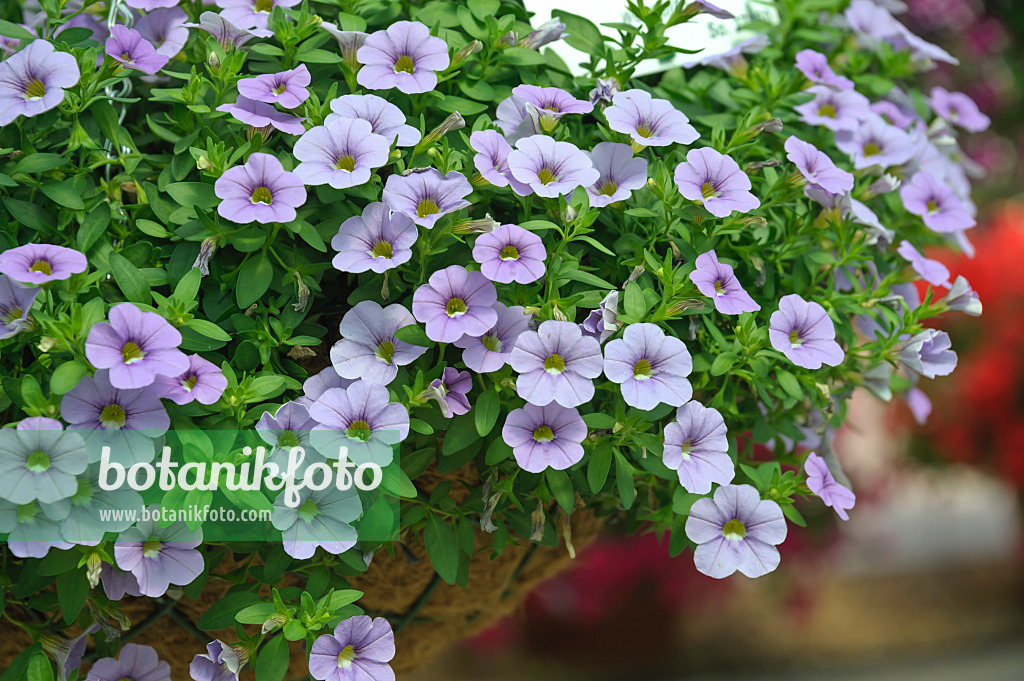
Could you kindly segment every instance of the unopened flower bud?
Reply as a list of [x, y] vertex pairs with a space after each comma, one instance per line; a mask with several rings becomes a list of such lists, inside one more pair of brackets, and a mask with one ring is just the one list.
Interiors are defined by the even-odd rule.
[[452, 233], [461, 235], [490, 233], [501, 224], [495, 220], [487, 213], [483, 219], [471, 220], [464, 221], [457, 224], [452, 227]]
[[564, 223], [568, 224], [574, 222], [578, 217], [578, 210], [574, 207], [568, 204], [562, 214], [562, 219]]
[[575, 559], [576, 555], [575, 549], [572, 540], [572, 534], [570, 516], [566, 515], [562, 521], [562, 536], [566, 546], [570, 559]]
[[545, 527], [545, 514], [542, 502], [538, 500], [537, 508], [531, 515], [531, 528], [530, 541], [536, 543], [542, 541]]
[[560, 321], [568, 321], [568, 318], [562, 310], [556, 306], [552, 306], [552, 316], [555, 320]]
[[677, 263], [681, 262], [684, 258], [679, 248], [675, 243], [670, 241], [669, 244], [671, 250], [673, 254], [673, 261]]
[[630, 275], [627, 279], [627, 283], [635, 282], [645, 271], [645, 267], [643, 263], [635, 267]]
[[755, 162], [750, 163], [744, 166], [744, 172], [748, 174], [759, 171], [765, 168], [773, 167], [777, 167], [781, 165], [781, 161], [773, 158], [774, 159], [767, 159], [763, 161]]
[[746, 226], [753, 227], [763, 227], [767, 225], [767, 222], [765, 218], [761, 216], [747, 216], [739, 220], [740, 223]]
[[209, 263], [214, 253], [217, 246], [217, 238], [207, 238], [202, 243], [200, 251], [192, 267], [199, 268], [201, 276], [206, 276], [210, 274]]
[[207, 64], [211, 70], [215, 71], [219, 69], [221, 65], [221, 61], [219, 57], [216, 52], [211, 51], [208, 55], [207, 60]]
[[43, 336], [37, 346], [40, 351], [44, 353], [48, 352], [54, 347], [60, 343], [59, 339], [53, 337], [47, 336]]
[[457, 130], [465, 127], [466, 123], [462, 115], [456, 111], [451, 114], [439, 125], [428, 134], [421, 142], [419, 146], [427, 146], [436, 142], [446, 135], [450, 131]]
[[308, 286], [304, 281], [301, 274], [297, 271], [293, 272], [296, 279], [296, 292], [297, 300], [292, 306], [294, 311], [299, 312], [303, 311], [307, 306], [310, 296], [310, 290]]
[[510, 377], [507, 377], [501, 380], [500, 385], [513, 391], [518, 391], [514, 380]]
[[382, 283], [381, 294], [383, 300], [388, 301], [390, 300], [389, 276], [389, 272], [385, 271], [384, 274], [384, 278]]
[[264, 635], [284, 625], [289, 619], [289, 618], [281, 614], [276, 614], [269, 617], [263, 624], [261, 628], [261, 634]]
[[596, 106], [600, 104], [605, 105], [611, 104], [613, 98], [620, 90], [620, 84], [613, 76], [606, 78], [598, 78], [596, 81], [596, 86], [589, 94], [589, 101]]
[[213, 167], [213, 165], [205, 154], [200, 155], [196, 162], [197, 169], [202, 170], [207, 170]]
[[750, 135], [755, 135], [767, 132], [768, 133], [780, 133], [783, 129], [783, 125], [780, 119], [776, 118], [773, 118], [756, 125], [748, 129], [746, 133]]
[[475, 54], [479, 53], [484, 48], [480, 40], [473, 40], [455, 54], [451, 62], [451, 66], [458, 66]]
[[666, 308], [666, 316], [671, 317], [677, 316], [690, 309], [698, 310], [703, 309], [704, 305], [703, 300], [697, 299], [684, 299], [673, 303]]
[[862, 199], [866, 201], [876, 196], [887, 194], [893, 192], [901, 186], [902, 182], [898, 177], [887, 173], [882, 175], [869, 186]]
[[91, 588], [96, 588], [100, 581], [100, 574], [103, 563], [101, 555], [98, 551], [91, 551], [86, 558], [86, 573], [87, 579]]
[[563, 38], [565, 34], [566, 25], [562, 23], [556, 18], [552, 18], [543, 24], [534, 31], [520, 41], [518, 46], [528, 49], [538, 50], [545, 45]]
[[501, 45], [508, 47], [514, 46], [518, 41], [518, 34], [513, 31], [509, 31], [500, 38], [498, 42], [500, 46]]

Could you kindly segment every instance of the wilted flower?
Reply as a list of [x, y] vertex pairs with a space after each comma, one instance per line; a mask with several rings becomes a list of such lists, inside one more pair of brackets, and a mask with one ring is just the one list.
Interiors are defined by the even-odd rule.
[[625, 404], [644, 410], [651, 410], [661, 404], [681, 406], [692, 397], [692, 387], [686, 378], [692, 370], [692, 359], [682, 340], [668, 335], [654, 323], [637, 323], [627, 326], [621, 339], [612, 340], [605, 347], [604, 372], [608, 379], [619, 385]]
[[197, 354], [188, 357], [188, 369], [176, 376], [157, 375], [154, 383], [163, 398], [169, 399], [180, 406], [193, 401], [206, 405], [211, 405], [218, 401], [228, 385], [228, 380], [221, 369]]
[[383, 202], [391, 206], [393, 210], [406, 214], [417, 224], [432, 229], [438, 219], [447, 214], [457, 211], [470, 205], [465, 199], [473, 190], [468, 180], [460, 173], [453, 170], [442, 176], [440, 172], [433, 167], [404, 176], [395, 174], [388, 177], [382, 196]]
[[371, 179], [373, 171], [389, 162], [390, 143], [385, 137], [372, 133], [372, 125], [365, 120], [338, 118], [323, 126], [316, 126], [305, 132], [295, 144], [293, 154], [300, 162], [293, 172], [308, 185], [328, 185], [336, 189], [343, 189], [364, 184]]
[[582, 443], [587, 434], [587, 427], [577, 410], [552, 403], [544, 406], [529, 404], [511, 411], [506, 418], [502, 431], [502, 438], [513, 450], [513, 454], [519, 467], [531, 473], [539, 473], [548, 468], [563, 471], [581, 460], [584, 454]]
[[688, 117], [678, 110], [667, 100], [654, 98], [646, 90], [632, 89], [614, 95], [612, 106], [605, 109], [604, 113], [609, 126], [613, 130], [630, 136], [634, 145], [641, 147], [648, 146], [667, 146], [674, 143], [689, 144], [698, 139], [699, 134], [689, 122]]
[[399, 108], [385, 99], [373, 94], [363, 95], [344, 95], [331, 101], [331, 109], [333, 113], [326, 118], [325, 125], [329, 126], [338, 118], [353, 118], [365, 120], [371, 124], [373, 133], [382, 136], [398, 146], [413, 146], [421, 140], [421, 133], [417, 128], [406, 124], [406, 117]]
[[[202, 529], [190, 531], [184, 522], [175, 522], [166, 527], [160, 527], [155, 520], [139, 520], [136, 525], [122, 532], [114, 544], [114, 554], [119, 568], [132, 573], [138, 582], [140, 592], [145, 596], [154, 597], [162, 596], [171, 585], [187, 585], [202, 573], [204, 565], [203, 555], [196, 549], [202, 542]], [[149, 509], [160, 509], [157, 505]]]
[[235, 119], [252, 127], [259, 129], [272, 127], [284, 133], [294, 135], [300, 135], [306, 130], [302, 123], [304, 118], [277, 111], [272, 105], [252, 100], [240, 94], [234, 103], [226, 104], [217, 107], [218, 111], [230, 113]]
[[849, 79], [835, 74], [829, 65], [827, 57], [821, 53], [810, 49], [806, 49], [796, 54], [796, 66], [806, 78], [816, 85], [823, 85], [841, 91], [852, 90], [855, 84]]
[[477, 238], [473, 248], [473, 259], [481, 265], [481, 272], [490, 280], [501, 283], [510, 283], [514, 281], [521, 284], [527, 284], [544, 277], [546, 252], [540, 237], [519, 226], [510, 224], [500, 226], [492, 231]]
[[564, 407], [574, 407], [588, 401], [593, 397], [595, 388], [592, 380], [601, 374], [603, 367], [600, 344], [594, 338], [584, 335], [578, 326], [570, 322], [549, 320], [541, 323], [537, 331], [528, 331], [521, 334], [517, 340], [509, 360], [512, 367], [520, 374], [516, 380], [517, 394], [532, 404], [542, 406], [554, 401]]
[[[601, 343], [614, 334], [619, 327], [617, 320], [619, 296], [619, 291], [615, 290], [605, 295], [597, 309], [591, 311], [579, 328], [583, 333], [596, 339]], [[640, 265], [640, 273], [634, 270], [635, 278], [643, 271]]]
[[36, 501], [50, 503], [72, 496], [78, 488], [76, 476], [84, 472], [88, 463], [88, 455], [82, 439], [77, 433], [59, 430], [26, 430], [0, 429], [0, 497], [18, 505]]
[[285, 171], [277, 157], [264, 153], [252, 153], [245, 165], [229, 168], [215, 183], [215, 195], [222, 200], [218, 207], [219, 216], [242, 225], [254, 221], [264, 224], [274, 222], [290, 222], [296, 218], [296, 208], [303, 205], [307, 198], [302, 179], [296, 173]]
[[903, 184], [900, 190], [900, 196], [907, 211], [922, 218], [926, 226], [937, 232], [946, 233], [961, 231], [974, 226], [976, 222], [967, 211], [963, 203], [949, 186], [928, 172], [922, 171], [915, 174], [909, 182]]
[[149, 11], [135, 23], [135, 28], [144, 40], [152, 44], [157, 54], [173, 58], [179, 53], [188, 40], [189, 32], [186, 24], [187, 16], [181, 8], [174, 6]]
[[184, 25], [190, 28], [198, 28], [211, 35], [226, 52], [232, 47], [239, 47], [253, 38], [254, 34], [235, 25], [218, 13], [205, 10], [200, 16], [200, 24], [189, 23]]
[[991, 123], [990, 118], [981, 112], [975, 102], [968, 95], [957, 92], [950, 92], [940, 87], [936, 87], [931, 90], [930, 103], [935, 113], [945, 120], [970, 132], [981, 132], [987, 129]]
[[302, 104], [310, 96], [307, 88], [311, 81], [311, 76], [305, 64], [300, 64], [297, 68], [276, 73], [240, 79], [237, 84], [239, 94], [252, 100], [273, 104], [278, 104], [287, 109], [293, 109]]
[[207, 653], [196, 655], [190, 664], [190, 677], [195, 681], [238, 681], [238, 675], [241, 668], [241, 664], [237, 654], [230, 646], [217, 639], [207, 644]]
[[700, 292], [712, 299], [717, 311], [723, 314], [739, 314], [743, 312], [754, 312], [760, 310], [760, 305], [753, 300], [738, 281], [731, 266], [718, 262], [716, 251], [712, 250], [698, 256], [695, 261], [696, 269], [688, 276]]
[[361, 214], [347, 219], [331, 241], [332, 248], [337, 252], [332, 261], [333, 266], [340, 271], [360, 273], [367, 271], [382, 273], [409, 261], [412, 255], [412, 248], [417, 238], [417, 229], [411, 218], [402, 213], [393, 213], [387, 203], [374, 202], [366, 206]]
[[519, 335], [528, 330], [530, 317], [521, 306], [506, 306], [501, 303], [495, 302], [492, 307], [496, 314], [496, 320], [489, 329], [479, 336], [465, 335], [453, 342], [455, 346], [463, 349], [462, 361], [469, 369], [481, 373], [488, 373], [501, 369], [508, 361]]
[[793, 363], [806, 369], [818, 369], [823, 365], [838, 366], [844, 361], [844, 352], [835, 339], [835, 327], [824, 308], [816, 302], [808, 302], [796, 294], [789, 294], [780, 300], [779, 309], [770, 316], [769, 337], [773, 348], [781, 352]]
[[[0, 274], [0, 340], [12, 337], [30, 327], [29, 313], [41, 289], [22, 285], [5, 275]], [[1, 259], [6, 253], [0, 255]]]
[[497, 315], [493, 307], [497, 299], [495, 286], [481, 272], [470, 272], [460, 265], [452, 265], [431, 275], [427, 283], [416, 290], [413, 296], [412, 311], [418, 321], [424, 322], [426, 335], [433, 341], [445, 343], [459, 340], [463, 335], [481, 336], [497, 322]]
[[112, 386], [121, 389], [143, 388], [152, 384], [157, 375], [177, 377], [190, 368], [190, 361], [178, 347], [182, 341], [181, 333], [157, 312], [143, 312], [134, 303], [120, 303], [109, 310], [109, 322], [101, 322], [92, 326], [85, 344], [85, 354], [90, 363], [98, 369], [109, 369], [109, 378]]
[[507, 159], [510, 170], [515, 179], [529, 186], [537, 195], [550, 198], [569, 194], [578, 186], [591, 186], [599, 179], [600, 173], [593, 166], [587, 155], [570, 143], [557, 141], [545, 135], [534, 135], [519, 140]]
[[749, 485], [725, 485], [716, 490], [713, 498], [698, 499], [691, 508], [685, 527], [687, 537], [698, 545], [694, 554], [694, 562], [699, 572], [718, 579], [726, 577], [738, 571], [749, 577], [759, 577], [776, 569], [781, 561], [777, 547], [787, 536], [787, 526], [781, 509], [775, 501], [761, 499], [755, 488]]
[[950, 287], [949, 277], [950, 273], [947, 267], [941, 262], [927, 258], [923, 255], [907, 240], [902, 240], [897, 251], [903, 258], [909, 262], [917, 274], [932, 285]]
[[759, 207], [761, 202], [749, 191], [752, 185], [749, 179], [730, 156], [724, 155], [709, 147], [691, 149], [687, 154], [686, 161], [677, 166], [674, 173], [674, 178], [680, 192], [685, 198], [702, 203], [706, 210], [717, 217], [728, 217], [734, 210], [744, 214]]
[[105, 41], [105, 53], [127, 69], [137, 70], [152, 75], [159, 71], [168, 62], [169, 57], [158, 53], [151, 43], [143, 39], [139, 31], [127, 27], [123, 25], [114, 25], [111, 29], [111, 36]]
[[0, 273], [19, 283], [37, 285], [44, 284], [48, 282], [68, 279], [74, 274], [84, 272], [88, 266], [85, 256], [76, 250], [55, 245], [30, 243], [3, 251], [0, 255]]
[[442, 414], [446, 417], [464, 414], [469, 411], [470, 405], [466, 396], [473, 386], [472, 376], [466, 371], [460, 371], [451, 367], [445, 367], [441, 378], [433, 380], [428, 387], [428, 392], [433, 392], [442, 406]]
[[0, 63], [0, 126], [5, 126], [19, 116], [31, 117], [53, 108], [64, 100], [64, 88], [70, 88], [79, 82], [80, 74], [75, 57], [68, 53], [56, 51], [51, 43], [44, 40], [34, 40], [25, 48]]
[[377, 90], [396, 88], [407, 94], [430, 92], [437, 84], [436, 72], [448, 68], [450, 61], [446, 43], [439, 38], [431, 36], [428, 27], [419, 22], [407, 21], [398, 21], [391, 24], [386, 30], [378, 31], [368, 36], [357, 52], [357, 59], [363, 66], [357, 74], [357, 82], [364, 87]]
[[788, 159], [796, 165], [798, 170], [808, 183], [820, 186], [827, 191], [836, 194], [852, 191], [854, 185], [854, 178], [852, 174], [838, 168], [830, 158], [813, 145], [792, 136], [784, 143]]
[[828, 467], [824, 459], [811, 451], [804, 463], [804, 469], [807, 476], [807, 484], [812, 492], [821, 498], [826, 505], [832, 507], [843, 521], [850, 519], [846, 511], [855, 505], [856, 497], [854, 493], [837, 482]]
[[583, 152], [589, 156], [593, 166], [599, 173], [599, 178], [594, 184], [586, 187], [591, 206], [602, 207], [614, 202], [628, 199], [634, 190], [639, 190], [647, 184], [647, 160], [641, 157], [635, 157], [630, 146], [612, 142], [600, 142], [589, 152]]
[[344, 620], [335, 627], [333, 634], [323, 635], [316, 639], [310, 649], [309, 670], [312, 677], [321, 681], [394, 681], [394, 673], [388, 663], [395, 655], [394, 633], [388, 620], [382, 617], [355, 616]]
[[406, 366], [427, 351], [426, 347], [409, 344], [396, 338], [397, 331], [406, 326], [415, 325], [416, 319], [403, 305], [395, 304], [383, 308], [374, 301], [361, 301], [344, 314], [338, 330], [342, 337], [331, 349], [330, 355], [335, 371], [344, 378], [361, 379], [387, 386], [397, 375], [399, 366]]
[[815, 95], [815, 99], [793, 108], [800, 116], [800, 120], [810, 125], [823, 126], [833, 131], [857, 129], [870, 112], [868, 99], [854, 90], [838, 91], [826, 86], [814, 86], [804, 92]]
[[566, 26], [556, 18], [551, 18], [535, 30], [519, 41], [518, 46], [524, 48], [538, 50], [542, 47], [552, 42], [559, 40], [564, 37]]

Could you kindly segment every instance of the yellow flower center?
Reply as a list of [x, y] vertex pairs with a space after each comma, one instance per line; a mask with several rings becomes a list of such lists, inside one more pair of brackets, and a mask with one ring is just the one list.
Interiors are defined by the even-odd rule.
[[30, 272], [40, 272], [46, 275], [52, 275], [52, 267], [50, 263], [41, 259], [33, 262], [29, 269]]
[[743, 522], [737, 519], [733, 519], [724, 524], [722, 531], [723, 535], [726, 539], [736, 541], [744, 538], [746, 534], [746, 528]]
[[546, 185], [556, 181], [558, 179], [553, 172], [547, 168], [542, 168], [538, 173], [538, 179], [542, 184]]
[[252, 192], [251, 200], [252, 204], [261, 203], [269, 205], [273, 203], [273, 196], [271, 192], [267, 187], [259, 186]]
[[565, 361], [559, 354], [552, 354], [544, 361], [544, 370], [550, 374], [561, 374], [565, 369]]
[[864, 145], [863, 150], [865, 157], [872, 156], [880, 154], [882, 150], [880, 146], [877, 143], [871, 142]]
[[500, 252], [500, 258], [503, 260], [519, 260], [519, 253], [516, 247], [512, 245], [506, 245]]
[[642, 359], [636, 363], [633, 368], [634, 378], [638, 380], [645, 380], [650, 378], [652, 374], [652, 367], [650, 362], [646, 359]]
[[351, 667], [356, 656], [355, 648], [350, 644], [349, 644], [338, 653], [338, 667], [342, 669], [347, 669]]
[[552, 429], [546, 425], [541, 425], [534, 430], [533, 437], [537, 442], [549, 442], [554, 439], [554, 434]]
[[939, 208], [937, 203], [934, 199], [928, 201], [926, 205], [927, 210], [931, 214], [937, 212]]
[[50, 466], [50, 457], [45, 452], [37, 450], [29, 455], [26, 460], [26, 466], [29, 471], [34, 472], [42, 472], [48, 470]]
[[404, 55], [397, 60], [394, 67], [396, 73], [402, 72], [409, 73], [413, 73], [415, 69], [415, 64], [412, 58], [408, 55]]
[[256, 0], [255, 5], [255, 12], [265, 12], [269, 13], [273, 10], [274, 4], [273, 0]]
[[45, 84], [41, 81], [37, 79], [34, 79], [29, 82], [25, 88], [23, 96], [25, 100], [36, 100], [41, 98], [46, 94]]
[[155, 557], [160, 553], [162, 546], [162, 542], [157, 539], [150, 539], [143, 543], [142, 549], [144, 557], [149, 558]]
[[434, 214], [439, 213], [440, 211], [438, 204], [432, 199], [427, 198], [420, 201], [417, 205], [417, 216], [421, 218]]
[[500, 352], [502, 348], [502, 344], [499, 338], [496, 335], [488, 334], [481, 337], [481, 342], [487, 351]]
[[6, 323], [9, 324], [20, 318], [23, 314], [23, 310], [20, 306], [15, 306], [8, 309], [4, 318]]
[[617, 184], [611, 181], [607, 181], [599, 187], [599, 195], [610, 196], [614, 195], [617, 190]]
[[145, 354], [137, 344], [133, 342], [127, 342], [122, 348], [122, 357], [125, 364], [132, 364], [141, 360], [144, 358]]
[[364, 420], [358, 420], [349, 424], [347, 431], [348, 438], [365, 441], [369, 440], [371, 433], [371, 426]]
[[464, 300], [457, 298], [451, 298], [446, 305], [446, 312], [449, 317], [455, 317], [460, 316], [467, 311], [467, 306]]
[[385, 340], [378, 344], [375, 353], [376, 357], [388, 365], [392, 364], [395, 351], [395, 345], [393, 341]]
[[281, 95], [286, 91], [287, 87], [284, 82], [279, 82], [273, 89], [273, 93], [277, 95]]
[[822, 116], [835, 119], [838, 112], [834, 105], [828, 104], [824, 104], [819, 108], [818, 113], [821, 117]]
[[350, 172], [354, 171], [356, 162], [353, 156], [347, 154], [340, 157], [335, 164], [335, 170], [344, 170]]
[[181, 381], [181, 385], [186, 391], [191, 392], [194, 388], [198, 381], [198, 377], [194, 374], [188, 376]]
[[641, 124], [636, 127], [636, 133], [643, 138], [650, 138], [653, 132], [650, 127], [645, 124]]
[[132, 56], [129, 52], [125, 51], [120, 56], [121, 60], [130, 62], [133, 61]]
[[380, 240], [373, 247], [370, 254], [375, 258], [381, 257], [389, 259], [393, 257], [393, 250], [392, 246], [388, 241]]
[[286, 430], [281, 433], [278, 438], [278, 447], [288, 449], [299, 446], [300, 442], [299, 438], [292, 430]]
[[118, 430], [124, 427], [126, 420], [126, 412], [120, 405], [113, 403], [106, 406], [101, 410], [100, 417], [100, 424], [107, 430]]
[[717, 295], [723, 295], [725, 292], [724, 286], [721, 280], [716, 280], [714, 283], [714, 288]]
[[701, 187], [701, 192], [704, 199], [711, 198], [717, 196], [717, 192], [712, 182], [705, 182]]
[[789, 336], [790, 342], [792, 347], [799, 347], [802, 343], [799, 330], [794, 329], [790, 332]]

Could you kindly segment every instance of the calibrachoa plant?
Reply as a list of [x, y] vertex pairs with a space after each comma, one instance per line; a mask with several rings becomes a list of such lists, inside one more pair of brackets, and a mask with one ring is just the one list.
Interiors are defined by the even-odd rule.
[[[953, 57], [907, 30], [881, 1], [779, 0], [779, 23], [751, 25], [758, 34], [724, 54], [706, 55], [669, 43], [664, 31], [704, 13], [735, 20], [710, 2], [626, 3], [636, 20], [605, 37], [586, 19], [563, 12], [537, 29], [519, 2], [217, 0], [216, 7], [172, 0], [44, 1], [3, 5], [0, 100], [0, 529], [8, 538], [0, 574], [7, 620], [34, 640], [2, 678], [163, 681], [171, 672], [151, 648], [126, 641], [151, 622], [129, 621], [122, 597], [157, 598], [165, 611], [202, 592], [229, 550], [242, 559], [227, 593], [197, 623], [208, 631], [237, 625], [233, 641], [198, 639], [189, 672], [196, 681], [235, 679], [248, 666], [264, 681], [305, 665], [314, 679], [391, 679], [398, 622], [362, 610], [348, 581], [397, 549], [359, 535], [373, 521], [353, 493], [305, 490], [297, 507], [257, 492], [236, 494], [237, 505], [272, 508], [283, 543], [204, 542], [203, 528], [180, 521], [101, 524], [92, 509], [173, 506], [182, 498], [102, 489], [82, 438], [175, 430], [194, 433], [191, 457], [216, 462], [215, 430], [250, 430], [276, 452], [322, 438], [344, 441], [352, 457], [401, 465], [387, 487], [401, 498], [400, 541], [423, 546], [441, 581], [465, 585], [479, 527], [497, 556], [513, 545], [572, 543], [555, 523], [583, 509], [627, 529], [667, 534], [671, 554], [693, 549], [697, 568], [711, 577], [764, 575], [780, 565], [778, 546], [803, 521], [796, 500], [814, 495], [846, 519], [856, 501], [829, 443], [855, 387], [914, 400], [919, 380], [950, 374], [957, 362], [947, 335], [924, 324], [946, 311], [981, 312], [968, 282], [923, 255], [925, 247], [951, 243], [969, 252], [975, 211], [958, 135], [983, 129], [988, 121], [963, 94], [914, 91], [917, 74]], [[472, 490], [463, 502], [414, 484], [428, 468], [464, 481]], [[587, 54], [579, 77], [545, 45], [558, 39]], [[681, 54], [691, 67], [637, 78], [638, 64]], [[152, 462], [158, 448], [132, 447], [130, 463]], [[263, 596], [288, 571], [302, 582]], [[305, 641], [305, 660], [293, 659], [287, 641]]]

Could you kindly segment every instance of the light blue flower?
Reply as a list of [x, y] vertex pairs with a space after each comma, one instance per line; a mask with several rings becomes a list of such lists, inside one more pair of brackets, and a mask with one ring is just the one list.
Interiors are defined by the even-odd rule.
[[355, 489], [339, 490], [333, 485], [323, 490], [315, 491], [305, 488], [298, 491], [299, 502], [297, 507], [288, 507], [285, 501], [287, 492], [282, 492], [275, 501], [272, 522], [273, 526], [282, 531], [285, 552], [296, 558], [303, 559], [312, 557], [318, 545], [333, 554], [339, 554], [355, 546], [358, 532], [349, 524], [362, 514], [362, 504]]
[[45, 510], [36, 502], [19, 505], [0, 499], [0, 533], [9, 533], [7, 541], [8, 547], [13, 555], [23, 558], [43, 558], [51, 548], [68, 549], [74, 545], [62, 539], [60, 509], [52, 506]]
[[77, 488], [76, 476], [84, 471], [88, 463], [88, 456], [82, 439], [77, 433], [51, 430], [21, 430], [5, 429], [0, 431], [0, 497], [16, 504], [25, 504], [36, 500], [49, 504], [73, 495]]
[[105, 511], [136, 510], [143, 508], [144, 504], [142, 497], [138, 492], [126, 486], [112, 490], [103, 490], [99, 485], [99, 466], [92, 466], [77, 480], [78, 488], [74, 494], [53, 504], [42, 504], [43, 511], [54, 517], [63, 517], [61, 532], [64, 539], [73, 542], [97, 542], [102, 540], [106, 532], [121, 533], [136, 522], [130, 518], [115, 519], [112, 513], [107, 520], [101, 519]]

